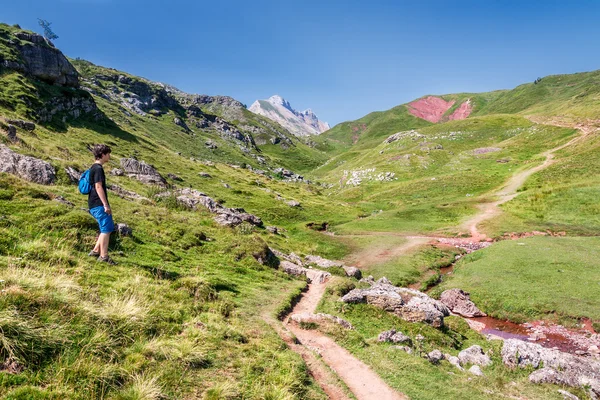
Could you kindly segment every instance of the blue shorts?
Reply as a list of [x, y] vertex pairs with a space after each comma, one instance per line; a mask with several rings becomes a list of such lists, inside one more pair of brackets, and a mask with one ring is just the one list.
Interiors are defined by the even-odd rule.
[[90, 214], [96, 219], [99, 225], [100, 231], [102, 233], [112, 233], [115, 229], [115, 228], [112, 216], [106, 213], [103, 206], [98, 206], [100, 207], [95, 207], [89, 210]]

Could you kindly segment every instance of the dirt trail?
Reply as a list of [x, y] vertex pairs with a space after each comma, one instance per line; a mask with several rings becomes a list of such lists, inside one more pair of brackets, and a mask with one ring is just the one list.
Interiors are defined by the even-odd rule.
[[[286, 327], [291, 331], [305, 348], [320, 354], [324, 362], [342, 379], [358, 400], [404, 400], [409, 398], [391, 389], [383, 380], [364, 363], [353, 356], [345, 349], [340, 346], [334, 341], [317, 330], [305, 330], [292, 323], [287, 323]], [[291, 313], [314, 313], [317, 305], [323, 294], [327, 284], [309, 284], [308, 290]]]
[[568, 142], [555, 148], [546, 151], [540, 154], [546, 158], [543, 163], [533, 168], [521, 171], [513, 175], [502, 188], [493, 194], [498, 200], [491, 202], [480, 204], [478, 207], [480, 211], [461, 225], [461, 229], [466, 229], [470, 232], [472, 240], [477, 241], [486, 240], [486, 235], [478, 231], [477, 226], [482, 222], [490, 219], [500, 214], [501, 210], [498, 206], [511, 200], [518, 195], [517, 191], [531, 175], [548, 167], [554, 163], [554, 153], [567, 147], [572, 145], [581, 140], [591, 133], [598, 131], [598, 127], [588, 124], [576, 124], [554, 119], [548, 120], [538, 117], [527, 117], [532, 121], [538, 123], [543, 123], [557, 126], [574, 128], [579, 130], [581, 134], [572, 139]]
[[[288, 323], [284, 326], [270, 322], [293, 351], [301, 355], [307, 364], [310, 372], [331, 399], [338, 400], [349, 399], [345, 392], [336, 381], [337, 377], [330, 371], [333, 370], [359, 400], [396, 400], [409, 399], [406, 395], [393, 390], [374, 372], [365, 364], [353, 356], [334, 341], [317, 330], [305, 330], [292, 323]], [[531, 175], [550, 166], [554, 161], [554, 153], [576, 143], [592, 133], [600, 131], [600, 120], [577, 124], [558, 119], [546, 119], [538, 117], [527, 117], [534, 122], [577, 129], [582, 133], [565, 144], [542, 153], [545, 158], [544, 162], [536, 167], [519, 172], [512, 176], [502, 188], [493, 194], [497, 200], [479, 205], [479, 212], [461, 225], [461, 229], [468, 229], [472, 236], [468, 238], [443, 239], [463, 243], [478, 242], [487, 238], [476, 229], [480, 223], [497, 215], [501, 212], [498, 206], [516, 197], [517, 191]], [[412, 248], [440, 238], [432, 236], [413, 236], [390, 232], [368, 232], [364, 235], [398, 236], [406, 238], [406, 242], [398, 246], [385, 245], [364, 249], [352, 255], [348, 261], [359, 267], [374, 263], [381, 263], [400, 256]], [[310, 284], [308, 289], [291, 313], [313, 313], [325, 291], [326, 284]], [[330, 370], [315, 356], [315, 352], [320, 355], [323, 362], [332, 369]], [[297, 342], [293, 340], [291, 333], [296, 336]]]
[[391, 259], [396, 258], [406, 253], [411, 249], [418, 246], [429, 242], [434, 239], [433, 237], [407, 236], [401, 236], [407, 240], [400, 245], [395, 245], [394, 243], [390, 243], [380, 246], [369, 246], [349, 256], [343, 261], [351, 265], [361, 268], [375, 264], [379, 264]]

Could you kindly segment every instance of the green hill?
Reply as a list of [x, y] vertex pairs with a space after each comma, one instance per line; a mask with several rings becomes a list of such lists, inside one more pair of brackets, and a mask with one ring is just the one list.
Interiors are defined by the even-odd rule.
[[[362, 273], [422, 287], [438, 284], [440, 266], [449, 265], [462, 250], [422, 245], [393, 257], [385, 256], [384, 246], [404, 245], [415, 233], [457, 237], [460, 223], [490, 201], [493, 193], [516, 173], [540, 164], [546, 152], [578, 136], [569, 119], [594, 117], [596, 73], [550, 78], [509, 91], [441, 96], [446, 101], [455, 101], [437, 125], [411, 115], [404, 105], [337, 126], [307, 145], [277, 124], [247, 111], [244, 105], [230, 97], [187, 94], [171, 86], [77, 59], [69, 60], [49, 42], [18, 27], [0, 24], [0, 193], [0, 397], [10, 399], [323, 399], [328, 398], [308, 363], [292, 349], [298, 346], [297, 339], [279, 334], [283, 326], [277, 319], [289, 311], [307, 285], [306, 280], [283, 273], [277, 251], [302, 257], [313, 253], [337, 260], [375, 244], [385, 262], [368, 262]], [[490, 342], [457, 317], [449, 317], [443, 329], [407, 321], [368, 304], [342, 304], [338, 297], [355, 287], [368, 286], [336, 267], [318, 309], [350, 321], [356, 329], [307, 323], [302, 328], [321, 330], [378, 373], [390, 386], [415, 398], [459, 398], [482, 399], [521, 395], [534, 399], [559, 399], [556, 385], [531, 385], [527, 371], [503, 368], [499, 344]], [[591, 288], [577, 292], [580, 272], [592, 283], [599, 276], [581, 253], [597, 240], [586, 238], [557, 243], [556, 237], [533, 240], [536, 277], [561, 253], [560, 268], [546, 279], [567, 282], [554, 298], [537, 286], [536, 291], [513, 293], [523, 249], [509, 244], [465, 257], [456, 271], [456, 285], [466, 281], [488, 313], [519, 321], [529, 314], [576, 324], [583, 315], [599, 322]], [[491, 237], [500, 238], [504, 232], [564, 228], [567, 234], [593, 235], [600, 224], [595, 216], [600, 162], [597, 138], [592, 134], [556, 153], [554, 164], [527, 179], [519, 196], [502, 206], [505, 212], [482, 227]], [[97, 235], [97, 225], [85, 208], [86, 198], [78, 194], [72, 175], [92, 164], [90, 146], [98, 142], [111, 145], [113, 160], [107, 165], [109, 196], [117, 223], [127, 223], [133, 234], [113, 234], [109, 250], [119, 264], [110, 268], [87, 256]], [[445, 362], [436, 366], [422, 356], [434, 349], [453, 355], [476, 343], [491, 354], [494, 364], [477, 379]], [[377, 341], [379, 333], [394, 327], [415, 337], [412, 355]], [[165, 184], [147, 184], [128, 171], [121, 159], [148, 163]], [[215, 219], [215, 208], [247, 217], [226, 227]], [[563, 118], [564, 126], [541, 125], [523, 117], [530, 114]], [[469, 119], [446, 121], [469, 98], [474, 108]], [[506, 273], [501, 286], [476, 278], [491, 276], [488, 265]], [[53, 171], [49, 184], [42, 183], [34, 166], [44, 165]], [[578, 255], [567, 270], [565, 248], [576, 244]], [[202, 198], [210, 207], [186, 204], [185, 192]], [[557, 311], [548, 298], [572, 299]], [[34, 68], [33, 60], [51, 60], [44, 68]], [[502, 299], [510, 297], [509, 308], [504, 311]], [[577, 310], [577, 301], [587, 301], [585, 309]], [[282, 168], [307, 174], [307, 180]], [[443, 287], [455, 287], [449, 278]], [[583, 398], [584, 389], [572, 390]]]

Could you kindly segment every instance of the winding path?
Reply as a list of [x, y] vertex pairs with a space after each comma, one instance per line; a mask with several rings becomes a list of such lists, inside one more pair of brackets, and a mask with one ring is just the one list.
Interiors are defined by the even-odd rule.
[[[295, 335], [296, 341], [288, 337], [286, 341], [294, 351], [298, 353], [305, 359], [311, 373], [330, 398], [336, 400], [349, 399], [344, 390], [335, 384], [335, 376], [321, 364], [314, 354], [319, 354], [323, 360], [348, 387], [358, 400], [405, 400], [407, 396], [392, 389], [371, 369], [330, 338], [316, 330], [307, 330], [288, 322], [281, 328]], [[511, 200], [518, 195], [517, 191], [531, 175], [548, 167], [554, 163], [554, 153], [578, 142], [591, 133], [599, 131], [597, 127], [586, 124], [575, 125], [567, 122], [528, 117], [533, 122], [577, 129], [582, 133], [561, 146], [543, 152], [545, 159], [543, 163], [535, 167], [518, 172], [511, 177], [502, 188], [494, 193], [497, 200], [480, 204], [477, 213], [461, 224], [461, 229], [468, 229], [471, 238], [450, 239], [467, 242], [486, 240], [486, 235], [478, 231], [479, 224], [496, 216], [501, 212], [498, 206]], [[366, 234], [391, 235], [405, 237], [407, 242], [392, 248], [365, 249], [355, 255], [355, 259], [381, 262], [400, 256], [412, 248], [438, 238], [431, 236], [412, 236], [387, 232], [371, 233]], [[325, 291], [326, 284], [311, 283], [292, 313], [314, 313], [319, 302]], [[279, 331], [280, 335], [285, 338], [285, 332]]]
[[[460, 225], [462, 229], [467, 229], [471, 235], [471, 240], [477, 241], [486, 240], [486, 235], [481, 233], [477, 228], [479, 224], [500, 214], [501, 210], [498, 206], [507, 202], [515, 198], [518, 194], [517, 190], [521, 187], [530, 176], [548, 167], [554, 163], [554, 153], [576, 143], [586, 137], [597, 129], [584, 125], [576, 125], [564, 123], [559, 125], [557, 121], [546, 121], [549, 122], [554, 122], [553, 125], [578, 129], [581, 133], [566, 143], [552, 149], [545, 151], [541, 155], [546, 157], [543, 163], [535, 167], [518, 172], [511, 177], [502, 188], [493, 194], [498, 200], [491, 202], [483, 203], [478, 206], [479, 212]], [[530, 117], [528, 118], [534, 122], [543, 121], [538, 118]]]
[[[300, 344], [320, 355], [325, 363], [342, 379], [358, 400], [407, 400], [406, 396], [393, 390], [368, 366], [356, 358], [330, 338], [316, 330], [309, 330], [303, 329], [293, 323], [286, 323], [287, 327], [296, 337]], [[291, 314], [302, 313], [314, 313], [318, 303], [324, 293], [326, 284], [312, 283], [300, 301], [293, 310]]]

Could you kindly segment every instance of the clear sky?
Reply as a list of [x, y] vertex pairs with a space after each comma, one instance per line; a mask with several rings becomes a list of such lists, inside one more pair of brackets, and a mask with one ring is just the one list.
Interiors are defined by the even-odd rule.
[[191, 93], [230, 95], [246, 104], [278, 93], [298, 109], [312, 108], [319, 118], [333, 124], [358, 118], [372, 111], [388, 109], [426, 94], [486, 91], [513, 87], [549, 74], [570, 73], [600, 69], [600, 0], [517, 0], [433, 0], [393, 1], [361, 0], [249, 1], [227, 0], [200, 1], [164, 0], [19, 0], [2, 3], [0, 21], [40, 32], [37, 17], [53, 22], [52, 28], [60, 38], [54, 42], [65, 54], [169, 84]]

